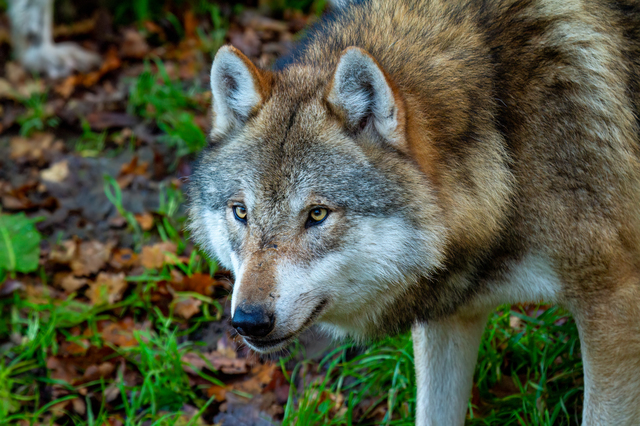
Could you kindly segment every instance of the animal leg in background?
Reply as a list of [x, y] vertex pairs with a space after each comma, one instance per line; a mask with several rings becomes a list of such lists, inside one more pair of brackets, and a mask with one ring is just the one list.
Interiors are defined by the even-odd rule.
[[100, 64], [101, 59], [98, 55], [84, 49], [73, 43], [53, 43], [53, 0], [9, 0], [9, 13], [12, 30], [12, 42], [18, 59], [29, 71], [43, 73], [52, 78], [58, 78], [66, 76], [76, 70], [86, 71]]

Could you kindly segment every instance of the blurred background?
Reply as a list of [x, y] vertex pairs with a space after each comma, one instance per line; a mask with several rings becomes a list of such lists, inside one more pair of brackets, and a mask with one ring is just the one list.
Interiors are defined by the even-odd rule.
[[[328, 9], [325, 0], [261, 0], [229, 2], [197, 0], [56, 0], [53, 33], [56, 42], [72, 42], [100, 56], [100, 64], [88, 71], [54, 79], [28, 72], [15, 58], [6, 1], [0, 0], [0, 425], [328, 425], [413, 425], [416, 401], [411, 340], [407, 334], [360, 347], [347, 342], [331, 343], [313, 330], [284, 353], [264, 359], [242, 347], [228, 324], [230, 274], [194, 247], [185, 228], [185, 189], [196, 154], [206, 146], [210, 106], [209, 69], [217, 48], [230, 42], [263, 69], [285, 54]], [[469, 424], [530, 425], [580, 424], [582, 378], [577, 331], [568, 314], [552, 306], [502, 306], [491, 318], [481, 350], [470, 407]]]

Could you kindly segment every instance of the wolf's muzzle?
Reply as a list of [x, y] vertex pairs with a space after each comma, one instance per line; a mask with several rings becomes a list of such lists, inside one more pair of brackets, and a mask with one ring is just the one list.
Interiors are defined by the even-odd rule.
[[245, 337], [263, 337], [269, 334], [273, 329], [275, 325], [275, 317], [272, 313], [268, 313], [264, 308], [258, 305], [253, 305], [244, 303], [236, 308], [231, 324], [237, 330], [239, 334]]

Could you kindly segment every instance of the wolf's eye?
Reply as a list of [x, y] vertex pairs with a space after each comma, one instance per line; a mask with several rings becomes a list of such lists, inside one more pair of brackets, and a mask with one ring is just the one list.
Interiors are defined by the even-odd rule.
[[310, 211], [308, 220], [306, 225], [307, 227], [316, 225], [324, 221], [328, 215], [329, 211], [325, 208], [317, 207]]
[[245, 207], [241, 206], [234, 206], [233, 208], [233, 212], [236, 219], [241, 222], [245, 223], [247, 218], [247, 211]]

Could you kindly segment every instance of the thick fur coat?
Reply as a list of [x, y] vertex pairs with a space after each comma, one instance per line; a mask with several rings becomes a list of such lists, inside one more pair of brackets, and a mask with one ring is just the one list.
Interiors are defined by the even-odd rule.
[[[635, 425], [640, 421], [640, 116], [640, 3], [635, 1], [569, 0], [372, 0], [348, 4], [313, 29], [295, 53], [275, 71], [259, 70], [235, 48], [221, 48], [212, 66], [213, 120], [210, 148], [201, 156], [192, 184], [191, 224], [196, 240], [235, 272], [232, 311], [265, 325], [259, 333], [242, 332], [248, 344], [261, 352], [280, 348], [315, 321], [334, 334], [366, 339], [413, 327], [416, 355], [419, 425], [463, 425], [479, 341], [488, 313], [500, 303], [547, 301], [560, 303], [573, 313], [580, 329], [585, 371], [585, 425]], [[314, 220], [319, 210], [327, 213], [321, 221]]]

